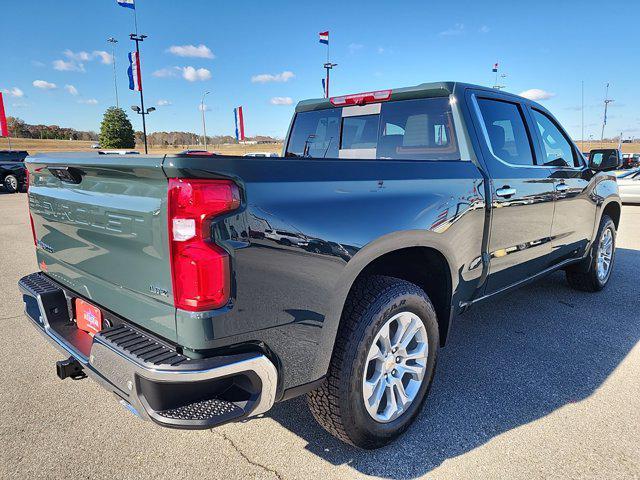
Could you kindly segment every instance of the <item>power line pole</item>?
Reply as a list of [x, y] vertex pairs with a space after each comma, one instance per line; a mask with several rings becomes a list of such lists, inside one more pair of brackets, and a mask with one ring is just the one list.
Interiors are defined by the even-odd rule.
[[207, 91], [202, 95], [202, 97], [200, 107], [202, 118], [203, 135], [204, 143], [204, 148], [206, 152], [207, 150], [207, 139], [206, 130], [205, 111], [205, 107], [204, 102], [205, 96], [209, 94], [211, 92]]
[[609, 99], [608, 96], [609, 87], [609, 83], [607, 83], [606, 86], [604, 104], [604, 112], [602, 129], [601, 136], [601, 143], [603, 143], [604, 137], [604, 132], [607, 120], [607, 115], [608, 105], [614, 101], [613, 99]]
[[112, 44], [112, 54], [113, 70], [114, 86], [116, 103], [116, 107], [119, 108], [119, 104], [117, 84], [116, 68], [115, 45], [119, 41], [113, 37], [110, 37], [107, 41]]

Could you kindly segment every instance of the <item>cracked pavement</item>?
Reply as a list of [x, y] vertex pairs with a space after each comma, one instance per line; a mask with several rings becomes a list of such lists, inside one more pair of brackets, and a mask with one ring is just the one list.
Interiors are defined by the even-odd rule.
[[8, 195], [0, 191], [0, 263], [4, 269], [0, 281], [0, 358], [3, 368], [0, 386], [1, 478], [87, 478], [130, 479], [159, 477], [281, 479], [311, 478], [334, 479], [375, 477], [390, 478], [640, 478], [640, 315], [638, 311], [638, 288], [640, 277], [640, 206], [624, 206], [616, 263], [610, 287], [599, 295], [571, 291], [560, 272], [458, 318], [450, 344], [443, 350], [430, 397], [417, 423], [397, 443], [374, 452], [362, 452], [340, 443], [317, 426], [301, 398], [278, 404], [265, 416], [207, 431], [168, 430], [136, 419], [93, 381], [57, 380], [54, 363], [62, 358], [22, 317], [22, 302], [15, 283], [21, 276], [37, 270], [24, 194]]

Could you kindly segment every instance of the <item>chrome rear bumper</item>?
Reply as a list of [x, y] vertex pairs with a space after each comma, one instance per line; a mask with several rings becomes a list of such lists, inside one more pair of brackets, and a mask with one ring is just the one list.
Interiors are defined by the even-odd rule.
[[23, 277], [19, 283], [25, 304], [26, 315], [40, 332], [63, 353], [77, 360], [82, 366], [84, 372], [118, 397], [122, 403], [141, 417], [169, 427], [194, 429], [205, 428], [263, 413], [270, 409], [276, 399], [277, 371], [272, 362], [262, 353], [251, 353], [214, 357], [203, 360], [194, 360], [183, 355], [175, 347], [130, 324], [125, 323], [105, 329], [93, 337], [75, 327], [70, 311], [69, 292], [45, 275], [39, 272]]

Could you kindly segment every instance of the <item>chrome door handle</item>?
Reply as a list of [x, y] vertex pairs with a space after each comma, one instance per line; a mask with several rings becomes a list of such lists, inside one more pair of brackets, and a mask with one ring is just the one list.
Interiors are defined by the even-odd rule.
[[496, 194], [497, 196], [507, 198], [512, 196], [516, 194], [516, 190], [517, 189], [506, 186], [496, 190]]
[[568, 185], [564, 183], [560, 183], [556, 185], [555, 189], [559, 192], [564, 192], [568, 190], [569, 190], [569, 185]]

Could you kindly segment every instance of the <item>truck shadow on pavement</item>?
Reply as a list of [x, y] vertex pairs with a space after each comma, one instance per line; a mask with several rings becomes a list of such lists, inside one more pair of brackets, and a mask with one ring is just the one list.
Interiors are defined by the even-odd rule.
[[568, 404], [578, 402], [590, 396], [607, 378], [640, 339], [640, 325], [637, 314], [637, 290], [629, 287], [637, 283], [640, 266], [640, 251], [618, 248], [613, 275], [606, 290], [597, 294], [578, 292], [569, 288], [562, 272], [557, 272], [543, 280], [473, 309], [458, 318], [447, 346], [441, 352], [435, 380], [424, 409], [414, 425], [394, 444], [375, 451], [362, 451], [339, 442], [318, 426], [300, 398], [276, 405], [268, 415], [308, 442], [307, 449], [333, 465], [348, 464], [361, 473], [391, 478], [413, 478], [426, 474], [446, 460], [467, 453], [505, 432], [541, 418]]

